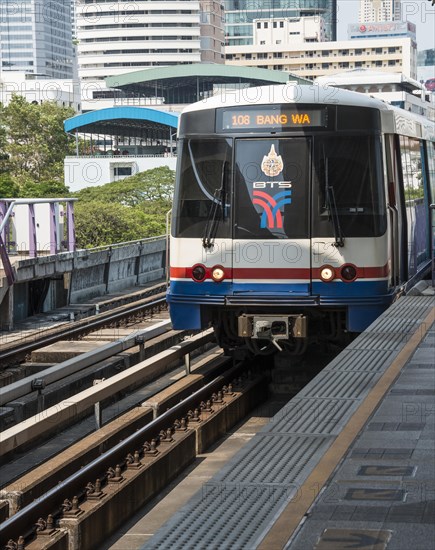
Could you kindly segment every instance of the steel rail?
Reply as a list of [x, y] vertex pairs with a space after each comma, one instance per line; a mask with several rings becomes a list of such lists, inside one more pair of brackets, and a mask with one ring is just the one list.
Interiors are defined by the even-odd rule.
[[28, 536], [34, 529], [34, 525], [39, 517], [46, 517], [50, 514], [56, 514], [65, 499], [70, 499], [75, 495], [81, 495], [84, 491], [87, 483], [101, 477], [105, 477], [108, 468], [124, 462], [126, 455], [142, 447], [143, 443], [152, 439], [162, 430], [166, 430], [170, 426], [178, 419], [186, 415], [189, 410], [198, 406], [199, 402], [205, 400], [210, 394], [220, 390], [224, 384], [228, 383], [241, 372], [244, 365], [240, 364], [233, 367], [207, 384], [143, 427], [88, 464], [48, 491], [29, 505], [19, 511], [0, 525], [0, 540], [16, 540], [21, 536]]
[[174, 361], [187, 355], [199, 347], [209, 342], [213, 337], [212, 329], [194, 336], [188, 340], [172, 347], [121, 372], [56, 404], [33, 416], [1, 432], [0, 437], [1, 448], [0, 456], [3, 456], [44, 435], [55, 427], [61, 426], [87, 411], [93, 406], [118, 393], [125, 390], [133, 385], [142, 383], [148, 367], [166, 367]]
[[120, 353], [150, 339], [158, 336], [164, 333], [171, 328], [171, 322], [168, 320], [164, 320], [155, 325], [138, 331], [117, 341], [108, 343], [93, 350], [64, 361], [41, 371], [36, 374], [23, 378], [0, 389], [0, 407], [33, 391], [33, 382], [37, 379], [43, 380], [45, 385], [51, 384], [71, 375], [96, 363]]
[[54, 334], [50, 334], [31, 342], [12, 347], [10, 350], [0, 352], [0, 361], [13, 358], [18, 355], [25, 355], [41, 347], [57, 342], [59, 339], [67, 337], [75, 337], [80, 335], [86, 331], [96, 330], [107, 324], [118, 321], [147, 309], [152, 309], [153, 307], [160, 306], [166, 302], [165, 293], [155, 295], [160, 297], [151, 301], [149, 297], [136, 302], [137, 305], [127, 304], [116, 309], [122, 309], [122, 311], [114, 311], [104, 312], [97, 315], [98, 319], [86, 318], [76, 322], [80, 325], [60, 331]]

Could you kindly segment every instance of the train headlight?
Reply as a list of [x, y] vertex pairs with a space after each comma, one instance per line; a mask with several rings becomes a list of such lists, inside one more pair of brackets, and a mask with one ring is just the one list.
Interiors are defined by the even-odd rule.
[[201, 282], [205, 280], [206, 274], [206, 267], [201, 264], [196, 264], [192, 269], [192, 279], [197, 282]]
[[326, 265], [320, 269], [320, 277], [323, 282], [331, 282], [335, 277], [335, 270], [332, 266]]
[[216, 266], [214, 267], [213, 267], [211, 275], [212, 275], [212, 279], [216, 282], [220, 282], [225, 278], [225, 274], [224, 270], [222, 266]]
[[340, 272], [341, 279], [345, 282], [350, 282], [354, 281], [357, 277], [357, 271], [355, 266], [351, 264], [346, 264], [341, 267]]

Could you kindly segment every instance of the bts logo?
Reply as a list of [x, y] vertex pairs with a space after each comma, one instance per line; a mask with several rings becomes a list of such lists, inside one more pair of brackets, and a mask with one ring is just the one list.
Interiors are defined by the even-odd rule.
[[284, 191], [280, 192], [273, 197], [264, 191], [254, 190], [253, 193], [253, 204], [262, 207], [264, 210], [261, 219], [261, 223], [260, 227], [270, 229], [279, 228], [283, 228], [283, 217], [280, 210], [285, 204], [291, 204], [291, 191]]

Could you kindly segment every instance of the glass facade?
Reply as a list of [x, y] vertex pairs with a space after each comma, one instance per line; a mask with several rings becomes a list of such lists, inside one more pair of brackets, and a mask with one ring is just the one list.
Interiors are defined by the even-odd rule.
[[225, 0], [225, 23], [226, 45], [232, 46], [239, 45], [249, 45], [253, 44], [253, 23], [256, 19], [279, 18], [288, 18], [308, 16], [321, 16], [325, 19], [326, 33], [326, 40], [331, 41], [336, 41], [337, 17], [337, 0], [266, 0], [264, 3], [257, 0]]
[[72, 40], [71, 17], [71, 0], [26, 0], [18, 2], [14, 0], [0, 0], [0, 62], [2, 71], [14, 71], [18, 70], [60, 79], [69, 79], [73, 77], [73, 68], [74, 56]]

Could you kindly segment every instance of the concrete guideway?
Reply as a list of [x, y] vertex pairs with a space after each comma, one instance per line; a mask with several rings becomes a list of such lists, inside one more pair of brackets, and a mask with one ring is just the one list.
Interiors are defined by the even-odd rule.
[[[104, 541], [107, 533], [121, 526], [142, 503], [150, 499], [160, 490], [200, 453], [217, 438], [221, 436], [241, 418], [245, 416], [254, 403], [258, 403], [261, 396], [266, 396], [263, 374], [246, 374], [242, 377], [244, 367], [240, 364], [229, 368], [180, 402], [174, 397], [176, 404], [162, 414], [121, 441], [113, 448], [73, 474], [0, 525], [0, 537], [18, 539], [20, 545], [25, 542], [24, 537], [17, 534], [24, 533], [28, 538], [36, 517], [47, 517], [47, 521], [40, 519], [36, 525], [37, 540], [31, 543], [38, 549], [43, 540], [46, 548], [58, 548], [60, 544], [76, 550], [93, 549]], [[52, 514], [61, 515], [55, 529]], [[103, 476], [94, 483], [88, 482], [98, 476]], [[116, 463], [116, 468], [107, 467]], [[230, 384], [234, 379], [235, 387]]]
[[[51, 429], [55, 426], [59, 428], [65, 423], [84, 412], [94, 405], [134, 384], [139, 383], [146, 375], [149, 368], [157, 369], [161, 366], [166, 366], [175, 360], [185, 356], [201, 345], [210, 341], [213, 336], [212, 331], [210, 330], [193, 337], [186, 341], [154, 356], [92, 387], [77, 394], [1, 433], [0, 435], [1, 449], [0, 456], [6, 455], [23, 445], [27, 444]], [[166, 330], [169, 322], [163, 320], [157, 330]], [[101, 354], [101, 348], [95, 352]]]

